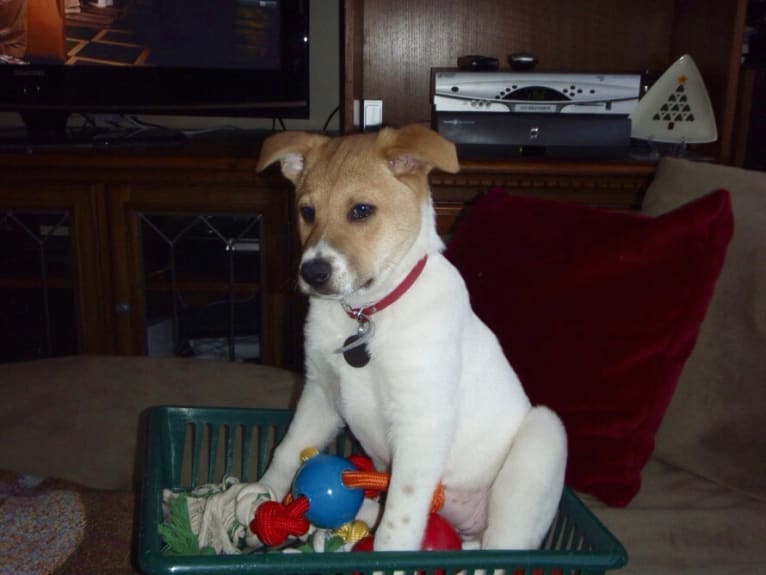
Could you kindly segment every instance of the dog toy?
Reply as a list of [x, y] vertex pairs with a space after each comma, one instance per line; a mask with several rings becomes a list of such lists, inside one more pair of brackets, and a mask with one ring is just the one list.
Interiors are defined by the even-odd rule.
[[217, 551], [211, 546], [200, 546], [198, 536], [193, 530], [189, 514], [187, 497], [184, 493], [169, 500], [167, 509], [168, 515], [164, 523], [159, 526], [159, 534], [165, 544], [164, 553], [168, 555], [214, 555]]
[[346, 459], [326, 454], [318, 454], [305, 462], [294, 478], [291, 496], [296, 500], [304, 497], [307, 501], [306, 519], [321, 528], [337, 528], [353, 520], [360, 508], [365, 494], [361, 489], [347, 486], [343, 480], [344, 472], [357, 470], [356, 466]]
[[421, 545], [421, 550], [458, 550], [462, 549], [462, 540], [449, 522], [443, 517], [436, 513], [431, 513], [428, 519], [423, 539]]
[[[280, 550], [284, 552], [327, 552], [351, 549], [354, 544], [368, 536], [379, 514], [379, 504], [375, 498], [388, 487], [390, 475], [376, 471], [370, 459], [359, 454], [346, 458], [323, 454], [312, 448], [301, 455], [303, 463], [294, 477], [292, 489], [280, 503], [269, 488], [259, 483], [241, 483], [235, 478], [227, 477], [219, 484], [206, 484], [186, 493], [178, 493], [167, 490], [163, 495], [165, 520], [159, 528], [167, 554], [195, 555], [202, 553], [240, 554], [260, 549], [282, 547], [290, 540], [291, 545]], [[432, 513], [441, 508], [444, 497], [443, 488], [439, 485], [432, 501]]]
[[[165, 545], [165, 554], [197, 555], [209, 548], [216, 554], [235, 554], [250, 551], [263, 545], [247, 528], [248, 519], [262, 502], [275, 499], [273, 493], [266, 487], [258, 483], [242, 483], [235, 478], [227, 476], [220, 483], [202, 485], [188, 492], [180, 493], [169, 490], [163, 492], [164, 521], [159, 527], [159, 533]], [[196, 537], [198, 552], [190, 540]]]
[[[305, 534], [311, 524], [326, 529], [338, 529], [356, 517], [362, 505], [365, 495], [371, 497], [388, 487], [389, 474], [375, 471], [370, 460], [363, 456], [353, 456], [347, 459], [332, 455], [313, 453], [306, 457], [294, 480], [292, 491], [284, 503], [272, 501], [265, 502], [258, 507], [248, 527], [265, 545], [280, 546], [290, 536], [300, 537]], [[438, 486], [432, 502], [432, 512], [438, 511], [443, 504], [443, 488]]]

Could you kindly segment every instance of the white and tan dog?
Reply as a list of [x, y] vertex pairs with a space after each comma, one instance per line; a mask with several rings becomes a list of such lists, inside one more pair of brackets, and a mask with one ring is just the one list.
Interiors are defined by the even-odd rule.
[[527, 549], [538, 547], [555, 514], [563, 485], [566, 457], [566, 435], [559, 418], [547, 408], [532, 406], [493, 333], [471, 310], [467, 291], [459, 272], [441, 255], [444, 245], [437, 234], [427, 175], [433, 167], [456, 173], [459, 167], [454, 146], [433, 131], [414, 125], [372, 134], [333, 138], [297, 132], [284, 132], [266, 139], [257, 165], [259, 171], [279, 160], [283, 174], [295, 184], [302, 252], [299, 285], [311, 298], [305, 330], [306, 383], [291, 425], [262, 481], [280, 497], [286, 493], [300, 463], [299, 452], [309, 446], [325, 447], [346, 424], [378, 468], [392, 473], [384, 511], [375, 536], [375, 550], [419, 550], [434, 489], [442, 483], [446, 497], [442, 513], [464, 537], [480, 538], [483, 548]]

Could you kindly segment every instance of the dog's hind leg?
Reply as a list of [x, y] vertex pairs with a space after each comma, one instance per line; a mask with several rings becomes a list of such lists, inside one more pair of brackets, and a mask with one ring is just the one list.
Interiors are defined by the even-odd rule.
[[482, 538], [482, 549], [536, 549], [541, 543], [555, 516], [563, 487], [567, 453], [567, 442], [565, 430], [559, 418], [546, 407], [533, 407], [525, 417], [513, 441], [510, 451], [493, 484], [490, 492], [487, 527]]

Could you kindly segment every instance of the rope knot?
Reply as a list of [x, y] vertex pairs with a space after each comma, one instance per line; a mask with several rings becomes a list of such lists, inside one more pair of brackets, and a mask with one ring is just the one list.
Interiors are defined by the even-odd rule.
[[267, 501], [258, 506], [253, 519], [249, 525], [250, 529], [262, 543], [268, 546], [278, 546], [285, 542], [289, 535], [300, 536], [306, 533], [309, 528], [309, 523], [304, 516], [309, 507], [308, 499], [302, 496], [287, 504], [282, 504], [275, 501]]

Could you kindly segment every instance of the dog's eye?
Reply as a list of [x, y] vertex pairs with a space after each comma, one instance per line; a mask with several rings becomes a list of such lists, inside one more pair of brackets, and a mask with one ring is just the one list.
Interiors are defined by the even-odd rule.
[[348, 216], [350, 221], [357, 221], [362, 220], [368, 218], [373, 215], [375, 211], [375, 207], [371, 205], [367, 204], [356, 204], [351, 209]]
[[310, 206], [301, 206], [299, 209], [300, 215], [303, 220], [306, 224], [310, 224], [314, 222], [315, 218], [315, 209]]

